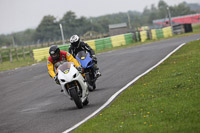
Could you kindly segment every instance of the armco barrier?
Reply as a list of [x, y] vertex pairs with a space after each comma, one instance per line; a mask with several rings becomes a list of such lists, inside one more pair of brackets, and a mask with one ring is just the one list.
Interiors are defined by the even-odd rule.
[[115, 36], [112, 36], [111, 39], [113, 48], [114, 47], [125, 45], [126, 45], [126, 44], [125, 40], [124, 35], [119, 35]]
[[49, 56], [49, 47], [45, 48], [35, 49], [33, 51], [33, 55], [35, 56], [33, 56], [36, 61], [40, 61], [44, 59], [47, 59]]

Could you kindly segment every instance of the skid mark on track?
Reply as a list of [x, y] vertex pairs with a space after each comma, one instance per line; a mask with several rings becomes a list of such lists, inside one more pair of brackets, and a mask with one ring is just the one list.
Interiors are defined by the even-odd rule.
[[35, 104], [31, 106], [20, 111], [20, 112], [25, 113], [33, 113], [44, 112], [47, 107], [48, 106], [52, 104], [53, 104], [53, 102], [49, 100], [46, 101], [41, 103]]

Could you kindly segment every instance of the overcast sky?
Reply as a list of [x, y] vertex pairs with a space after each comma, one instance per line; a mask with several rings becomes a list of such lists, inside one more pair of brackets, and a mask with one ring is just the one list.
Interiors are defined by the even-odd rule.
[[[6, 34], [15, 32], [22, 31], [29, 28], [36, 28], [41, 21], [44, 16], [47, 15], [52, 15], [58, 18], [59, 19], [61, 19], [66, 12], [70, 10], [74, 12], [75, 12], [78, 17], [82, 16], [89, 17], [94, 17], [109, 14], [121, 12], [125, 12], [130, 10], [132, 11], [134, 10], [142, 12], [145, 6], [151, 7], [149, 6], [153, 3], [156, 7], [157, 5], [159, 0], [0, 0], [0, 34]], [[168, 3], [168, 5], [176, 5], [184, 1], [188, 2], [189, 3], [199, 3], [200, 5], [200, 0], [166, 0], [164, 1]]]

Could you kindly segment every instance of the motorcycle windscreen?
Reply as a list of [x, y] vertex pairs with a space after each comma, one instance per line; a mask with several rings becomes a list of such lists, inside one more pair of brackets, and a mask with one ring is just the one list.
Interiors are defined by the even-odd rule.
[[76, 58], [78, 57], [79, 59], [83, 59], [82, 60], [86, 58], [89, 53], [86, 53], [85, 51], [81, 51], [77, 53]]
[[72, 62], [66, 62], [64, 63], [57, 68], [64, 73], [67, 71], [69, 71], [69, 70], [72, 64], [73, 65], [75, 64]]
[[85, 51], [82, 51], [78, 52], [78, 53], [76, 57], [76, 59], [80, 62], [82, 67], [84, 68], [88, 68], [92, 66], [93, 65], [92, 60], [89, 53], [86, 53]]

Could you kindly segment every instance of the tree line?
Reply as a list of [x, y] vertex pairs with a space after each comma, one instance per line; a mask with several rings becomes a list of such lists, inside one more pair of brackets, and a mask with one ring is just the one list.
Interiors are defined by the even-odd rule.
[[10, 34], [6, 35], [0, 35], [0, 46], [10, 46], [14, 44], [17, 45], [25, 45], [36, 44], [40, 43], [47, 42], [62, 40], [61, 38], [61, 34], [59, 25], [62, 24], [65, 39], [69, 39], [70, 35], [77, 34], [81, 36], [85, 34], [88, 31], [94, 31], [100, 33], [108, 33], [109, 29], [108, 30], [108, 25], [111, 24], [122, 23], [126, 22], [128, 25], [128, 14], [130, 18], [130, 24], [132, 28], [133, 26], [133, 30], [141, 26], [148, 25], [148, 26], [152, 25], [152, 21], [156, 19], [168, 18], [167, 17], [167, 8], [168, 6], [172, 17], [190, 14], [197, 13], [197, 11], [194, 11], [189, 8], [185, 2], [173, 6], [169, 6], [165, 1], [161, 0], [160, 0], [156, 7], [153, 3], [150, 7], [145, 7], [143, 11], [143, 12], [132, 11], [116, 13], [97, 17], [91, 17], [87, 18], [83, 16], [82, 15], [79, 19], [73, 11], [67, 11], [64, 15], [60, 20], [58, 20], [52, 15], [50, 15], [44, 16], [40, 23], [37, 27], [36, 29], [28, 29], [24, 31]]

